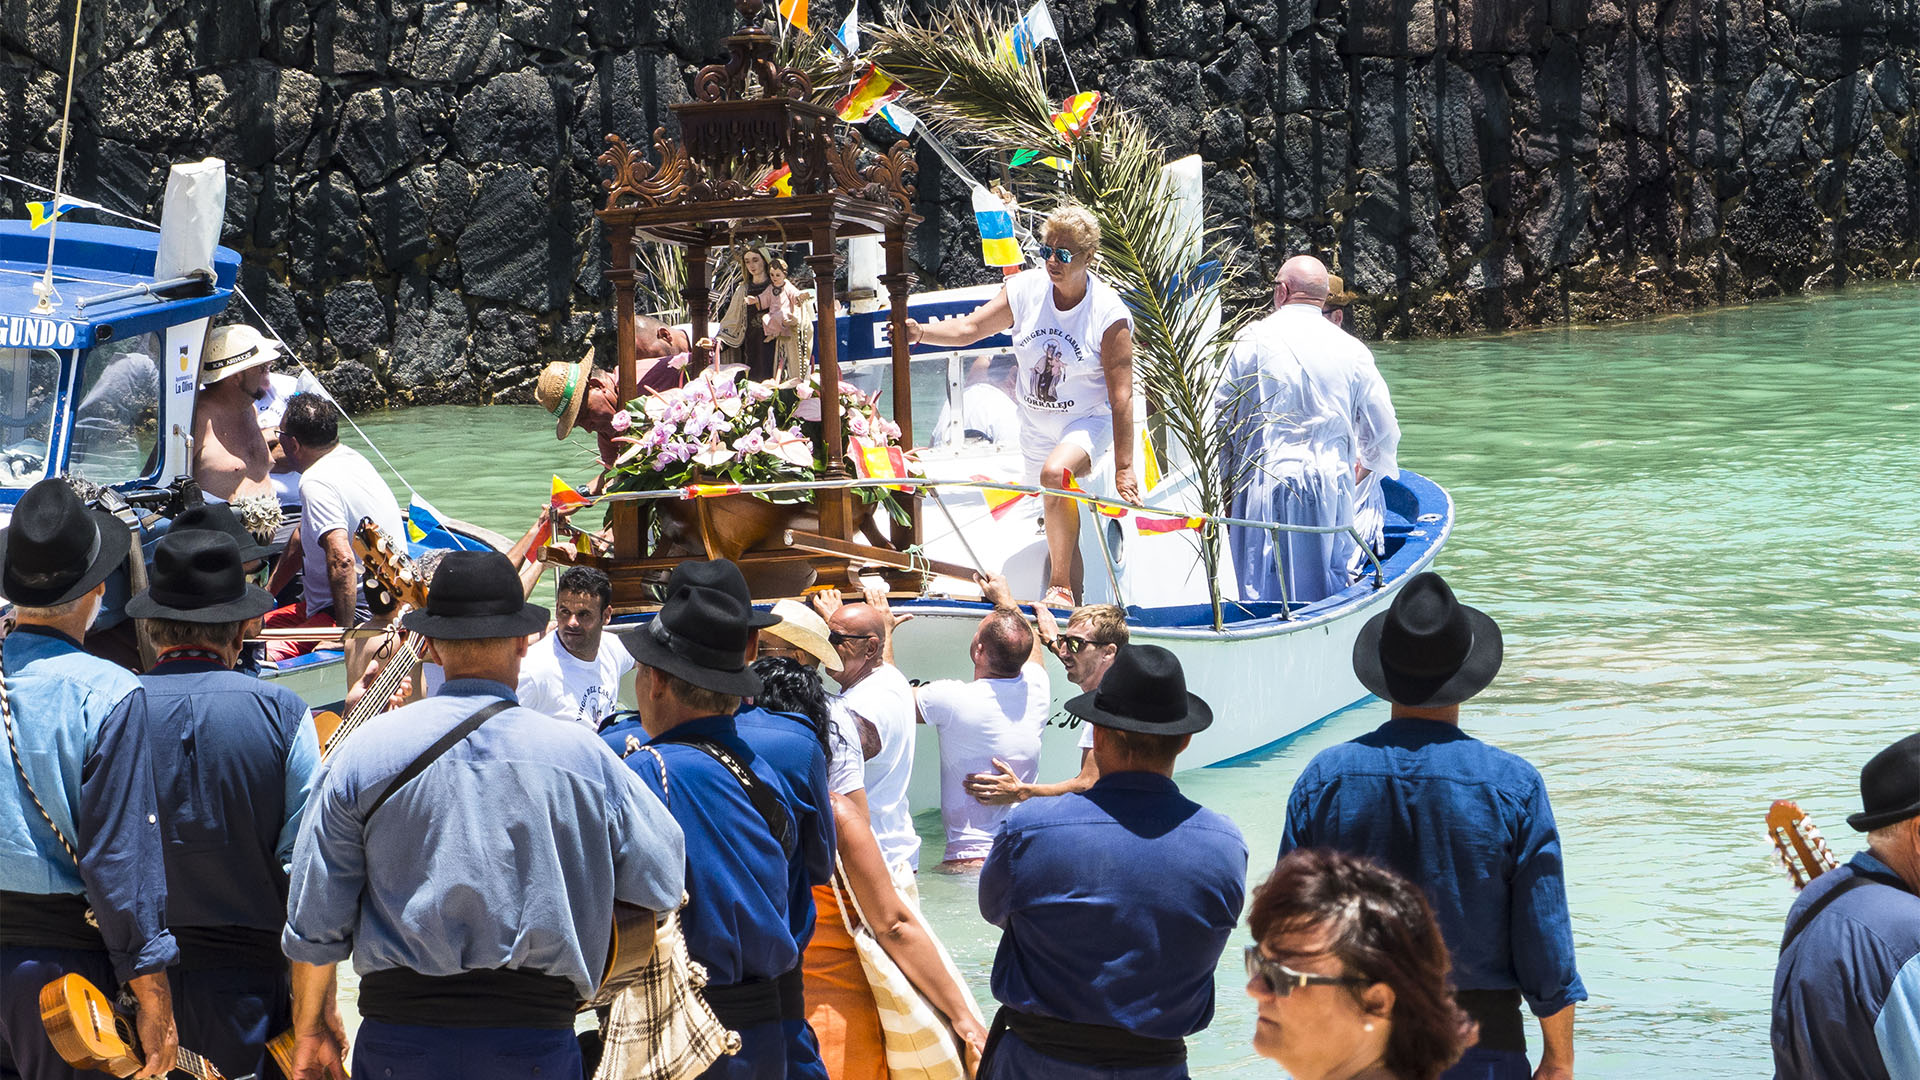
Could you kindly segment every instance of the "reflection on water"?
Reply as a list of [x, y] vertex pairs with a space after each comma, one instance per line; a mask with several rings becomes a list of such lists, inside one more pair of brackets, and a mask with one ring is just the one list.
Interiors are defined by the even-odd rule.
[[[1463, 598], [1502, 620], [1508, 647], [1503, 676], [1465, 711], [1467, 729], [1531, 760], [1544, 772], [1563, 834], [1580, 967], [1594, 1000], [1580, 1008], [1578, 1045], [1581, 1076], [1692, 1075], [1733, 1078], [1767, 1074], [1770, 973], [1791, 888], [1771, 863], [1760, 821], [1772, 798], [1797, 798], [1846, 856], [1859, 846], [1841, 820], [1857, 807], [1857, 769], [1874, 751], [1913, 729], [1920, 630], [1910, 487], [1919, 468], [1920, 292], [1899, 286], [1604, 329], [1552, 330], [1459, 341], [1388, 344], [1375, 350], [1407, 430], [1400, 460], [1449, 488], [1459, 519], [1441, 566]], [[383, 415], [365, 424], [394, 462], [441, 510], [517, 536], [544, 502], [550, 472], [580, 479], [591, 466], [589, 443], [554, 444], [549, 420], [532, 408], [446, 409]], [[1259, 762], [1183, 774], [1184, 790], [1242, 825], [1259, 878], [1277, 851], [1285, 794], [1310, 755], [1385, 719], [1377, 702], [1330, 719]], [[1247, 1048], [1253, 1013], [1234, 963], [1222, 963], [1215, 1026], [1192, 1042], [1195, 1075], [1278, 1076]], [[978, 918], [972, 880], [923, 874], [928, 909], [983, 999], [998, 933]], [[941, 841], [937, 813], [919, 819], [931, 863]]]

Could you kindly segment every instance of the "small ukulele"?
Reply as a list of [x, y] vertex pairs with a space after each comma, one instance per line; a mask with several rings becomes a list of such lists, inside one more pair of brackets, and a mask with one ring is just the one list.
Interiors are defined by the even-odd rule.
[[[366, 588], [386, 591], [397, 604], [418, 609], [425, 607], [427, 588], [408, 557], [388, 539], [371, 519], [362, 519], [351, 539], [356, 555], [360, 560]], [[342, 718], [326, 712], [315, 716], [323, 757], [327, 756], [348, 736], [371, 717], [385, 710], [390, 700], [420, 660], [420, 640], [417, 635], [405, 634], [362, 698]]]
[[1795, 889], [1801, 888], [1823, 873], [1837, 868], [1839, 864], [1817, 827], [1793, 801], [1781, 800], [1773, 803], [1766, 816], [1767, 829], [1779, 859], [1792, 877]]
[[[95, 986], [81, 975], [69, 973], [45, 985], [39, 993], [40, 1013], [50, 1041], [61, 1058], [75, 1069], [104, 1071], [119, 1077], [130, 1077], [145, 1065], [133, 1023]], [[201, 1055], [182, 1047], [178, 1049], [175, 1068], [201, 1080], [226, 1080], [223, 1073]]]

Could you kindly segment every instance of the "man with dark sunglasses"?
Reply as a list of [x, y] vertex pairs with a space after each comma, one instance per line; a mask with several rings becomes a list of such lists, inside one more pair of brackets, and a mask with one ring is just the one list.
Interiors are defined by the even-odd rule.
[[913, 825], [907, 793], [915, 749], [915, 709], [912, 687], [891, 660], [888, 640], [893, 623], [883, 587], [868, 588], [865, 603], [840, 604], [837, 594], [817, 593], [813, 599], [827, 619], [828, 641], [841, 661], [841, 670], [831, 673], [843, 690], [840, 702], [864, 727], [869, 724], [878, 738], [879, 750], [866, 760], [865, 773], [871, 824], [883, 856], [897, 883], [910, 887], [917, 870], [920, 842]]

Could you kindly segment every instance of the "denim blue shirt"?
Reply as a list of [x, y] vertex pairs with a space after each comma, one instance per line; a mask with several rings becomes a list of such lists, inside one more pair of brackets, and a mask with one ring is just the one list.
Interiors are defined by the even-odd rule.
[[1588, 996], [1576, 970], [1559, 839], [1544, 783], [1537, 770], [1519, 757], [1476, 740], [1451, 723], [1397, 717], [1361, 738], [1321, 751], [1298, 778], [1290, 797], [1280, 854], [1302, 847], [1331, 848], [1374, 858], [1425, 888], [1452, 956], [1454, 985], [1463, 990], [1519, 990], [1537, 1016], [1549, 1016]]
[[[706, 968], [711, 985], [726, 986], [752, 979], [773, 979], [794, 968], [800, 959], [788, 918], [789, 869], [783, 850], [749, 800], [739, 781], [710, 755], [693, 747], [664, 742], [650, 744], [661, 760], [644, 750], [633, 753], [625, 762], [664, 803], [685, 833], [689, 903], [682, 913], [682, 928], [690, 956]], [[713, 716], [685, 722], [671, 733], [708, 737], [723, 745], [778, 795], [792, 813], [795, 799], [777, 770], [740, 737], [732, 716]]]
[[591, 732], [518, 706], [498, 713], [399, 791], [369, 820], [366, 811], [393, 779], [433, 742], [495, 699], [516, 700], [513, 688], [488, 679], [446, 681], [437, 696], [395, 710], [356, 732], [322, 764], [295, 848], [284, 951], [294, 961], [327, 965], [352, 956], [357, 973], [402, 967], [432, 977], [503, 967], [568, 977], [584, 999], [592, 994], [605, 965], [615, 899], [663, 912], [680, 903], [685, 859], [681, 831], [660, 803]]
[[746, 706], [737, 711], [734, 718], [739, 737], [776, 770], [794, 797], [792, 804], [800, 842], [789, 862], [788, 920], [798, 949], [803, 953], [816, 927], [812, 887], [829, 883], [835, 863], [834, 821], [827, 778], [827, 763], [823, 744], [804, 717]]
[[[1214, 1013], [1216, 965], [1242, 910], [1248, 849], [1232, 821], [1184, 797], [1171, 779], [1149, 772], [1106, 774], [1086, 792], [1016, 806], [1002, 825], [980, 873], [979, 900], [982, 916], [1003, 930], [990, 979], [995, 998], [1012, 1009], [1073, 1022], [1118, 1027], [1139, 1035], [1164, 1039], [1184, 1038], [1208, 1027]], [[1063, 1064], [1059, 1075], [1081, 1075]]]
[[0, 648], [21, 762], [48, 815], [81, 854], [78, 868], [33, 804], [7, 745], [4, 778], [0, 778], [0, 890], [31, 894], [86, 894], [120, 980], [161, 971], [177, 959], [176, 943], [165, 927], [167, 891], [153, 780], [146, 699], [137, 678], [120, 666], [85, 653], [74, 640], [44, 627], [20, 626]]
[[316, 733], [307, 705], [292, 691], [201, 659], [175, 659], [158, 664], [140, 680], [146, 690], [169, 887], [167, 921], [171, 927], [244, 927], [278, 933], [285, 923], [286, 872], [319, 757]]
[[[1827, 905], [1781, 953], [1776, 972], [1771, 1035], [1777, 1080], [1879, 1080], [1920, 1077], [1920, 894], [1876, 884], [1854, 887]], [[1819, 876], [1802, 891], [1785, 920], [1789, 928], [1800, 922], [1805, 911], [1861, 871], [1892, 876], [1890, 868], [1864, 851], [1844, 866]]]

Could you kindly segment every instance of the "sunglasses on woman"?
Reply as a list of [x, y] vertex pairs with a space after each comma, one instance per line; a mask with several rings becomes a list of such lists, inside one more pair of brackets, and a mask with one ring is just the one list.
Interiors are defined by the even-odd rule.
[[1068, 248], [1040, 245], [1037, 250], [1041, 260], [1045, 262], [1057, 256], [1060, 263], [1064, 265], [1069, 265], [1074, 261], [1075, 253]]
[[1352, 976], [1332, 976], [1298, 971], [1264, 956], [1257, 945], [1248, 945], [1244, 951], [1246, 969], [1249, 977], [1260, 981], [1271, 995], [1282, 997], [1288, 996], [1296, 989], [1314, 985], [1351, 986], [1367, 986], [1376, 980]]

